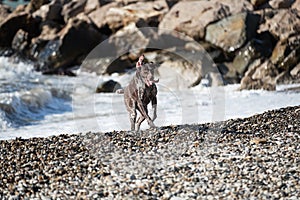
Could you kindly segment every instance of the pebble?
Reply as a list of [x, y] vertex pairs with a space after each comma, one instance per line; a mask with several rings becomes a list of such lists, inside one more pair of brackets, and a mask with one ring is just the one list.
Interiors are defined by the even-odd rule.
[[250, 199], [264, 198], [269, 199], [300, 199], [300, 118], [299, 105], [266, 112], [262, 114], [243, 119], [233, 119], [222, 122], [202, 124], [169, 126], [146, 130], [139, 133], [128, 131], [117, 131], [106, 133], [83, 133], [71, 135], [62, 135], [43, 138], [17, 139], [0, 141], [0, 199], [96, 199], [101, 198], [116, 199]]

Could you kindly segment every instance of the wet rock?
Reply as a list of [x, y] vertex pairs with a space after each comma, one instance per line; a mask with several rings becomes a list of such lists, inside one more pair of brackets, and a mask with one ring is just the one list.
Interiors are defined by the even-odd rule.
[[243, 11], [252, 10], [253, 8], [251, 4], [247, 1], [242, 0], [242, 1], [237, 0], [231, 1], [227, 0], [221, 2], [217, 0], [211, 1], [181, 1], [174, 5], [171, 9], [162, 20], [159, 26], [159, 33], [168, 33], [173, 31], [177, 31], [182, 32], [193, 38], [197, 40], [204, 38], [206, 26], [211, 23], [231, 15], [239, 13]]
[[97, 93], [113, 93], [117, 91], [118, 89], [122, 89], [121, 84], [113, 80], [109, 80], [109, 81], [104, 82], [100, 85], [97, 87], [96, 92]]
[[297, 35], [300, 31], [299, 18], [299, 14], [298, 14], [289, 9], [282, 9], [278, 10], [271, 10], [267, 11], [264, 17], [263, 16], [265, 22], [259, 25], [258, 33], [268, 31], [276, 38], [282, 41], [287, 40], [290, 36]]
[[240, 89], [258, 89], [271, 90], [275, 90], [276, 88], [277, 77], [279, 74], [278, 69], [268, 60], [262, 63], [260, 62], [254, 62], [249, 68], [242, 79]]
[[255, 35], [256, 29], [258, 25], [259, 16], [247, 13], [242, 13], [228, 17], [213, 24], [207, 26], [206, 31], [205, 40], [222, 49], [227, 52], [232, 52], [241, 47], [250, 39]]
[[7, 18], [10, 13], [12, 12], [9, 6], [4, 5], [0, 4], [0, 25], [2, 21]]

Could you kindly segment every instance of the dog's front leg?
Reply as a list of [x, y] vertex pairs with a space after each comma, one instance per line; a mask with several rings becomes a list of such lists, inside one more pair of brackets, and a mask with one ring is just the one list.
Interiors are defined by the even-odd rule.
[[142, 99], [143, 97], [143, 93], [144, 95], [143, 91], [140, 90], [139, 92], [139, 96], [138, 100], [137, 105], [141, 114], [147, 121], [150, 127], [155, 127], [154, 123], [153, 122], [150, 118], [148, 114], [143, 105]]
[[157, 104], [153, 105], [152, 104], [153, 114], [152, 121], [154, 121], [157, 117]]

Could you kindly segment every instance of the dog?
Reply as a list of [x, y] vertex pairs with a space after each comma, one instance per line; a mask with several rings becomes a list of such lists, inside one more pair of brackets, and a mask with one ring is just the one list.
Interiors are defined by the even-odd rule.
[[[154, 80], [154, 71], [156, 66], [153, 62], [149, 63], [143, 63], [144, 56], [142, 55], [136, 65], [136, 73], [133, 78], [130, 82], [128, 86], [124, 90], [124, 100], [126, 107], [127, 111], [129, 112], [129, 116], [131, 125], [131, 131], [139, 131], [141, 123], [146, 120], [151, 128], [155, 127], [153, 122], [157, 117], [157, 88], [155, 83], [159, 83], [159, 80]], [[147, 105], [151, 102], [153, 110], [153, 115], [151, 119], [148, 114], [148, 110]], [[137, 109], [140, 113], [140, 116], [136, 121], [137, 115]]]

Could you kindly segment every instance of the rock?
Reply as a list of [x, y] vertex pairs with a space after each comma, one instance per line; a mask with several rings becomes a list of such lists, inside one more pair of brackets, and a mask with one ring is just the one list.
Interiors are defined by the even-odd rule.
[[11, 12], [11, 10], [9, 6], [4, 5], [0, 4], [0, 23], [1, 25], [2, 21], [6, 19]]
[[110, 93], [114, 92], [113, 93], [117, 91], [118, 90], [122, 89], [121, 84], [113, 80], [109, 80], [109, 81], [104, 82], [99, 86], [97, 87], [96, 92], [97, 93]]
[[293, 68], [290, 72], [290, 74], [293, 78], [300, 77], [300, 63], [298, 63], [296, 67]]
[[260, 24], [259, 28], [257, 32], [259, 33], [268, 31], [276, 38], [283, 41], [288, 39], [290, 36], [294, 35], [298, 35], [300, 31], [299, 17], [298, 13], [288, 9], [282, 9], [278, 10], [271, 10], [264, 12], [267, 13], [263, 17], [265, 22], [261, 24]]
[[164, 61], [160, 65], [158, 68], [158, 76], [162, 78], [160, 78], [160, 84], [164, 85], [167, 88], [182, 89], [191, 87], [195, 86], [199, 84], [204, 74], [207, 74], [213, 71], [210, 69], [204, 69], [209, 67], [210, 62], [206, 65], [202, 63], [205, 63], [204, 59], [201, 59], [200, 53], [193, 53], [188, 51], [182, 50], [184, 51], [177, 51], [172, 53], [172, 52], [165, 54], [159, 52], [160, 56], [164, 57]]
[[81, 71], [86, 72], [92, 73], [96, 73], [98, 75], [110, 74], [115, 73], [124, 73], [134, 66], [136, 65], [128, 60], [130, 59], [124, 59], [121, 57], [117, 58], [113, 56], [108, 56], [106, 57], [102, 55], [98, 55], [100, 56], [88, 56], [84, 61], [81, 66]]
[[233, 61], [232, 66], [238, 75], [241, 77], [243, 76], [248, 67], [254, 60], [263, 55], [263, 53], [262, 53], [265, 47], [263, 41], [253, 39], [244, 47], [240, 50], [238, 52]]
[[106, 13], [105, 20], [109, 27], [114, 32], [123, 27], [126, 26], [132, 22], [136, 23], [140, 20], [142, 20], [150, 26], [157, 26], [157, 25], [162, 18], [168, 11], [168, 6], [165, 0], [155, 0], [157, 1], [138, 2], [134, 4], [130, 4], [126, 6], [122, 7], [113, 7], [109, 9]]
[[28, 33], [21, 29], [19, 29], [15, 35], [13, 40], [12, 43], [12, 48], [17, 51], [24, 53], [24, 52], [26, 49], [26, 48], [29, 44], [28, 37]]
[[49, 0], [31, 0], [30, 2], [26, 7], [26, 11], [30, 13], [32, 13], [39, 9], [40, 9], [41, 6], [45, 4], [49, 3]]
[[298, 11], [299, 13], [300, 11], [300, 0], [296, 0], [292, 6], [292, 9], [294, 9]]
[[250, 0], [251, 4], [256, 7], [266, 3], [270, 0]]
[[251, 66], [249, 68], [244, 77], [242, 78], [241, 83], [240, 89], [258, 89], [271, 90], [275, 90], [276, 88], [276, 83], [277, 79], [276, 79], [279, 73], [275, 66], [268, 60], [260, 64], [262, 62], [256, 62]]
[[88, 16], [99, 29], [101, 29], [105, 26], [108, 26], [106, 19], [107, 12], [112, 8], [114, 8], [118, 6], [119, 5], [115, 2], [113, 2], [108, 4], [107, 4], [98, 8], [94, 11], [89, 14]]
[[136, 27], [135, 23], [132, 23], [118, 31], [113, 35], [109, 38], [109, 43], [114, 45], [115, 46], [117, 51], [117, 55], [121, 55], [125, 53], [128, 53], [130, 58], [134, 60], [138, 58], [146, 48], [149, 42], [149, 39], [145, 37], [145, 35]]
[[224, 81], [222, 76], [221, 73], [217, 72], [209, 72], [209, 73], [205, 75], [205, 77], [208, 81], [208, 84], [207, 82], [206, 86], [211, 87], [224, 86]]
[[102, 35], [87, 21], [88, 19], [85, 20], [77, 18], [73, 18], [68, 21], [68, 23], [58, 34], [58, 38], [54, 40], [50, 40], [42, 50], [38, 54], [38, 62], [35, 68], [43, 72], [47, 72], [51, 73], [59, 68], [65, 68], [76, 65], [80, 64], [83, 59], [94, 47], [100, 43], [103, 39]]
[[99, 0], [87, 0], [84, 10], [84, 13], [88, 15], [88, 14], [97, 9], [101, 7], [101, 4]]
[[269, 0], [269, 4], [273, 9], [277, 9], [290, 8], [291, 6], [295, 1], [296, 0]]
[[58, 22], [63, 22], [63, 18], [61, 14], [62, 9], [62, 5], [61, 1], [57, 0], [53, 1], [52, 1], [48, 4], [43, 5], [36, 11], [32, 14], [34, 18], [35, 17], [39, 17], [43, 20], [41, 21], [49, 21], [47, 20]]
[[280, 41], [277, 44], [272, 53], [272, 55], [270, 59], [273, 64], [283, 71], [287, 71], [292, 68], [298, 63], [300, 59], [299, 52], [300, 48], [299, 45], [299, 41], [300, 35], [288, 38], [288, 40]]
[[232, 52], [241, 47], [250, 39], [255, 35], [255, 32], [258, 25], [259, 20], [259, 16], [247, 13], [242, 13], [228, 17], [213, 24], [207, 26], [206, 31], [205, 40], [222, 49], [227, 52]]
[[84, 11], [86, 4], [87, 0], [78, 0], [74, 1], [71, 1], [63, 6], [62, 13], [61, 13], [64, 19], [65, 23], [67, 23], [69, 19]]
[[211, 23], [231, 15], [239, 13], [243, 11], [247, 11], [253, 10], [253, 6], [247, 1], [243, 0], [226, 0], [221, 2], [221, 4], [219, 0], [214, 0], [210, 1], [181, 1], [174, 5], [168, 13], [164, 17], [159, 25], [159, 34], [168, 33], [174, 31], [178, 31], [184, 33], [193, 38], [197, 40], [203, 39], [205, 35], [205, 29], [207, 25]]
[[11, 47], [12, 40], [19, 29], [22, 29], [28, 33], [28, 37], [31, 38], [37, 35], [38, 35], [39, 31], [36, 27], [38, 27], [40, 22], [41, 21], [35, 18], [34, 18], [29, 14], [25, 12], [21, 12], [23, 13], [13, 13], [8, 16], [0, 25], [0, 47]]

